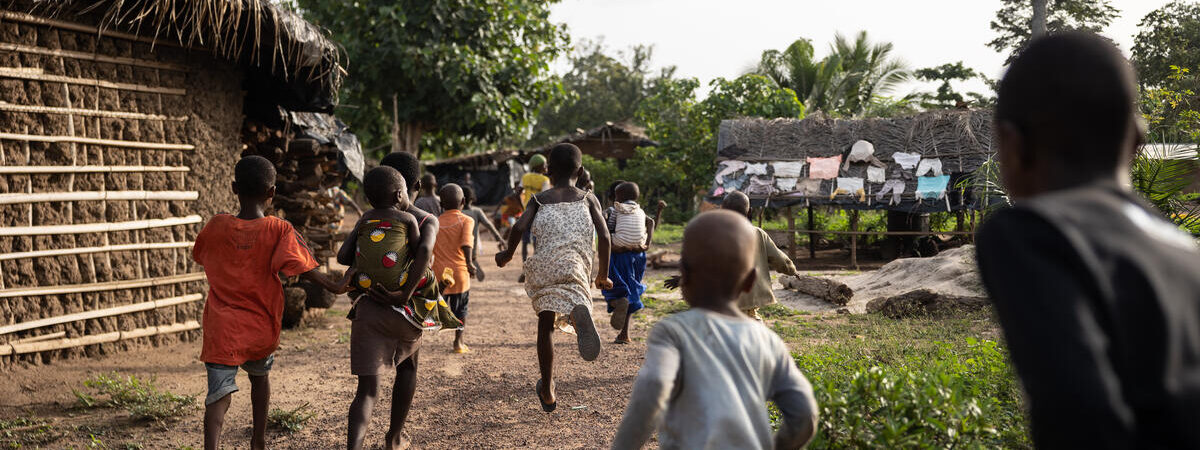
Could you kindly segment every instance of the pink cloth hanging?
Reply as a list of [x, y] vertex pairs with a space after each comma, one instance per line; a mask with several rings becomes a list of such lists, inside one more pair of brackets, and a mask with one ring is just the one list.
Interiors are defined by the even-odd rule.
[[837, 177], [841, 163], [841, 155], [821, 158], [807, 158], [806, 160], [809, 166], [809, 178], [814, 179], [832, 179]]

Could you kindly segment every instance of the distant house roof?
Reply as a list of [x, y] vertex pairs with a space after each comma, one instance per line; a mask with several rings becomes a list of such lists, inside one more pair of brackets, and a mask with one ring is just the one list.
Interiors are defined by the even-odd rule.
[[625, 122], [618, 123], [606, 122], [607, 123], [585, 131], [581, 129], [552, 143], [533, 151], [541, 154], [558, 143], [569, 143], [577, 146], [586, 155], [600, 159], [614, 158], [619, 159], [629, 159], [635, 157], [637, 147], [657, 146], [658, 143], [650, 139], [645, 133], [644, 128]]
[[269, 0], [166, 0], [144, 1], [108, 0], [64, 0], [55, 2], [37, 1], [20, 2], [29, 5], [25, 10], [34, 15], [74, 20], [85, 15], [102, 31], [126, 32], [139, 39], [162, 45], [175, 45], [190, 49], [207, 50], [246, 69], [251, 90], [266, 91], [257, 93], [292, 111], [332, 112], [345, 70], [342, 65], [343, 54], [335, 43], [329, 40], [319, 28]]
[[457, 166], [466, 169], [483, 169], [494, 168], [498, 165], [511, 159], [520, 157], [522, 152], [511, 150], [496, 150], [487, 152], [471, 154], [424, 162], [425, 167], [434, 167]]

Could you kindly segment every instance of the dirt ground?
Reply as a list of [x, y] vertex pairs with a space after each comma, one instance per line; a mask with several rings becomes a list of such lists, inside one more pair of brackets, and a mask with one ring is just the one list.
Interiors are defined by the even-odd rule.
[[[633, 378], [644, 357], [646, 325], [640, 322], [632, 332], [636, 341], [629, 345], [610, 344], [617, 333], [608, 326], [602, 300], [594, 302], [593, 313], [605, 345], [598, 360], [586, 363], [578, 355], [573, 335], [555, 334], [558, 410], [550, 414], [541, 412], [533, 387], [538, 376], [535, 349], [536, 319], [522, 285], [516, 282], [521, 267], [518, 261], [501, 270], [494, 265], [495, 241], [483, 242], [485, 282], [473, 284], [466, 339], [474, 352], [465, 355], [451, 354], [452, 331], [424, 337], [420, 353], [418, 388], [406, 429], [417, 448], [606, 448], [611, 441], [629, 396]], [[79, 410], [71, 390], [81, 388], [84, 380], [97, 374], [116, 372], [156, 378], [161, 387], [180, 394], [199, 394], [200, 404], [206, 388], [205, 370], [198, 360], [200, 341], [127, 352], [102, 358], [64, 361], [36, 367], [17, 368], [1, 375], [7, 380], [0, 384], [0, 421], [33, 416], [47, 421], [66, 436], [42, 448], [88, 448], [91, 433], [114, 449], [135, 442], [148, 449], [201, 447], [202, 409], [166, 425], [133, 423], [123, 411], [106, 408]], [[303, 430], [290, 434], [272, 430], [269, 435], [271, 449], [320, 449], [344, 447], [347, 410], [355, 388], [355, 379], [349, 372], [349, 321], [344, 318], [349, 303], [343, 298], [332, 308], [306, 317], [307, 327], [284, 331], [272, 375], [272, 407], [291, 409], [309, 402], [317, 415]], [[224, 434], [226, 448], [244, 448], [250, 432], [249, 382], [243, 371], [236, 381], [245, 390], [235, 394]], [[381, 448], [389, 407], [382, 401], [375, 409], [368, 438], [369, 448]], [[387, 375], [382, 395], [390, 399], [392, 375]]]

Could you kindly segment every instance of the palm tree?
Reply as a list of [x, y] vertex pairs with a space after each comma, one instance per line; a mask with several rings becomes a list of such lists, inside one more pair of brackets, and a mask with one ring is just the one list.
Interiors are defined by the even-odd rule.
[[862, 114], [876, 96], [888, 93], [910, 76], [906, 66], [898, 60], [892, 57], [893, 47], [891, 43], [870, 43], [866, 31], [858, 32], [853, 41], [840, 34], [836, 35], [829, 55], [819, 60], [815, 59], [814, 49], [809, 39], [798, 39], [782, 51], [774, 50], [764, 51], [755, 72], [765, 76], [780, 86], [793, 89], [808, 111], [820, 110], [827, 113], [851, 116]]

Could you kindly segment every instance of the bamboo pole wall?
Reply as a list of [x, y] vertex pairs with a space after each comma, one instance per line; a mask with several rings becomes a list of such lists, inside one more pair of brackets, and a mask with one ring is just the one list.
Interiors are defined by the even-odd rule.
[[187, 109], [203, 91], [187, 81], [196, 68], [186, 62], [185, 51], [172, 46], [152, 48], [137, 36], [97, 31], [93, 26], [0, 10], [0, 220], [0, 369], [15, 359], [32, 362], [60, 357], [115, 350], [198, 329], [205, 277], [190, 260], [190, 248], [202, 219], [193, 206], [210, 187], [193, 181], [193, 155], [198, 149], [189, 131], [201, 119]]

